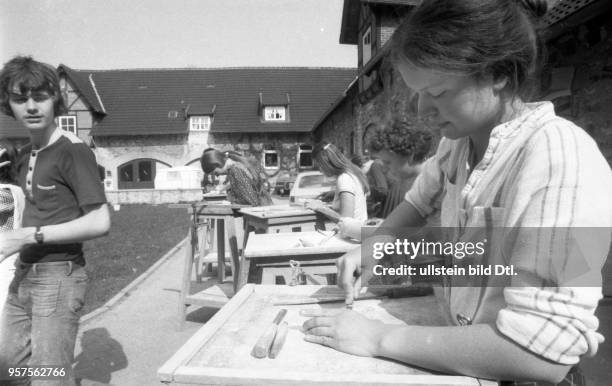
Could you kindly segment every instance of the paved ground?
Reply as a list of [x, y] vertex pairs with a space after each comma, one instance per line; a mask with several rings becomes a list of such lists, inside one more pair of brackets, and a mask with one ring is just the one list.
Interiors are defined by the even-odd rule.
[[[177, 250], [149, 276], [111, 309], [82, 324], [76, 349], [76, 373], [82, 385], [107, 385], [128, 386], [155, 385], [159, 384], [156, 373], [159, 367], [189, 339], [216, 310], [207, 308], [191, 311], [182, 330], [178, 329], [178, 313], [179, 291], [185, 250], [184, 246]], [[595, 358], [583, 360], [581, 365], [588, 377], [590, 385], [612, 385], [612, 297], [602, 302], [598, 310], [602, 332], [607, 339]]]
[[126, 386], [154, 385], [159, 384], [156, 373], [158, 368], [191, 337], [216, 310], [204, 308], [190, 314], [182, 330], [178, 329], [178, 311], [180, 280], [182, 274], [185, 246], [177, 250], [174, 254], [122, 300], [109, 310], [81, 325], [75, 354], [76, 364], [75, 371], [82, 385], [110, 385]]

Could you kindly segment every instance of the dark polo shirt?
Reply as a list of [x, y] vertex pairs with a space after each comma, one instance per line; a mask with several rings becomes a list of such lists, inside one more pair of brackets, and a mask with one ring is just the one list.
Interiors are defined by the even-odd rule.
[[[106, 203], [103, 186], [100, 180], [95, 157], [91, 149], [74, 134], [58, 129], [51, 137], [51, 144], [38, 150], [32, 150], [30, 143], [21, 150], [18, 162], [19, 183], [26, 195], [26, 200], [23, 217], [23, 227], [52, 225], [69, 222], [84, 215], [83, 207]], [[72, 261], [81, 265], [85, 264], [82, 249], [82, 243], [72, 243], [70, 244], [31, 244], [23, 247], [20, 253], [21, 260], [26, 263], [33, 263], [57, 261]]]

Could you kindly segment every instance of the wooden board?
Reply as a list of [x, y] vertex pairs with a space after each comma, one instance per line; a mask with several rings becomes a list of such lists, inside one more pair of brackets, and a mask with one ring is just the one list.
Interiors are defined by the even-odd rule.
[[240, 210], [241, 213], [262, 219], [267, 218], [289, 217], [292, 216], [315, 216], [315, 212], [310, 209], [305, 208], [296, 206], [282, 205], [273, 205], [271, 206], [264, 206], [244, 208]]
[[[304, 341], [301, 326], [306, 319], [297, 313], [302, 308], [340, 308], [343, 304], [281, 306], [289, 310], [284, 320], [290, 325], [285, 346], [275, 359], [259, 359], [252, 357], [250, 353], [254, 344], [281, 307], [272, 305], [277, 299], [336, 296], [342, 293], [337, 287], [323, 286], [274, 286], [249, 284], [244, 287], [171, 358], [158, 371], [159, 380], [174, 384], [220, 384], [263, 385], [277, 384], [306, 385], [341, 384], [374, 385], [386, 384], [401, 385], [466, 385], [497, 384], [469, 377], [440, 375], [385, 359], [357, 357]], [[355, 303], [354, 310], [375, 319], [398, 325], [406, 324], [443, 325], [448, 324], [450, 316], [437, 295], [405, 299], [366, 300]]]
[[[344, 253], [359, 247], [359, 243], [355, 242], [336, 236], [328, 240], [321, 245], [318, 244], [332, 233], [328, 232], [323, 233], [312, 231], [308, 232], [297, 232], [270, 234], [250, 234], [244, 253], [244, 257], [248, 259], [259, 257], [281, 257], [311, 255], [319, 255]], [[303, 240], [306, 244], [311, 246], [304, 246]]]

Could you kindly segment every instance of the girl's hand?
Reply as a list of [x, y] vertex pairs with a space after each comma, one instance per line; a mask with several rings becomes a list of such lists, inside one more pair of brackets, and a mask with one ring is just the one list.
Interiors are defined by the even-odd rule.
[[383, 334], [388, 327], [382, 322], [369, 319], [356, 312], [349, 310], [342, 310], [342, 311], [326, 309], [307, 309], [299, 311], [302, 316], [308, 316], [313, 317], [302, 324], [305, 335], [304, 340], [333, 348], [340, 351], [355, 355], [369, 357], [378, 355], [380, 341]]

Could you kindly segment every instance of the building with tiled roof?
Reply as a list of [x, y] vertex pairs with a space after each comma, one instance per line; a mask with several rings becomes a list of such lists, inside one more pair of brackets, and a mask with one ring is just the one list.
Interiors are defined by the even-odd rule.
[[[282, 171], [297, 172], [301, 168], [312, 168], [312, 161], [309, 154], [312, 145], [311, 132], [317, 120], [333, 103], [356, 75], [355, 69], [339, 68], [237, 68], [191, 69], [77, 70], [61, 64], [58, 69], [69, 112], [58, 120], [62, 128], [75, 132], [94, 148], [97, 160], [104, 174], [108, 190], [153, 189], [156, 171], [163, 168], [194, 164], [199, 167], [199, 158], [204, 148], [213, 147], [223, 150], [234, 149], [259, 160], [272, 179]], [[0, 118], [0, 137], [9, 137], [22, 141], [28, 134], [11, 118], [4, 116]]]
[[[419, 125], [414, 113], [412, 92], [406, 88], [400, 76], [392, 67], [388, 59], [389, 41], [398, 25], [422, 0], [344, 0], [339, 39], [340, 44], [357, 45], [357, 78], [347, 85], [343, 93], [315, 124], [313, 134], [316, 139], [335, 143], [352, 153], [361, 154], [367, 146], [369, 135], [377, 129], [386, 127], [393, 121], [403, 121], [415, 125]], [[609, 110], [593, 111], [607, 104], [612, 97], [610, 82], [612, 31], [612, 0], [547, 0], [548, 12], [539, 22], [550, 53], [547, 67], [543, 73], [541, 96], [557, 103], [559, 113], [576, 121], [584, 127], [592, 127], [612, 133], [612, 114]], [[612, 164], [612, 142], [609, 135], [602, 135], [601, 144], [605, 155]]]

